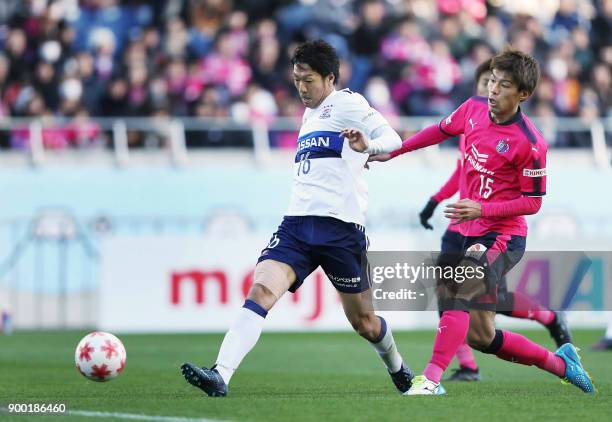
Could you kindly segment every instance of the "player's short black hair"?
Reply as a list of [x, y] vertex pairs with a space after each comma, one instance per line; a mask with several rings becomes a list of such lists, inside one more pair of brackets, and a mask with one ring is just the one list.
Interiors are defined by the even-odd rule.
[[540, 68], [536, 59], [531, 55], [515, 49], [508, 47], [502, 52], [493, 57], [490, 68], [502, 71], [510, 75], [513, 81], [517, 86], [519, 91], [525, 91], [531, 96], [536, 87], [540, 77]]
[[330, 73], [334, 75], [334, 85], [339, 79], [339, 59], [336, 50], [328, 43], [320, 39], [312, 41], [308, 41], [298, 46], [295, 51], [291, 60], [292, 65], [301, 64], [308, 64], [312, 69], [323, 77], [327, 77]]
[[492, 58], [487, 59], [483, 62], [475, 69], [474, 74], [474, 82], [477, 84], [479, 80], [481, 75], [486, 72], [490, 72], [491, 68]]

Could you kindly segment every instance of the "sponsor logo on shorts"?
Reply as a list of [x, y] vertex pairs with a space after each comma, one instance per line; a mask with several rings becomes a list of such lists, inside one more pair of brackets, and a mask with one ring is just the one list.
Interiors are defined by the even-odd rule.
[[328, 278], [333, 282], [337, 284], [348, 286], [351, 285], [355, 285], [360, 283], [361, 279], [360, 277], [340, 277], [329, 274], [327, 274]]
[[541, 177], [546, 176], [546, 168], [541, 168], [543, 169], [524, 169], [523, 172], [523, 176], [530, 177]]

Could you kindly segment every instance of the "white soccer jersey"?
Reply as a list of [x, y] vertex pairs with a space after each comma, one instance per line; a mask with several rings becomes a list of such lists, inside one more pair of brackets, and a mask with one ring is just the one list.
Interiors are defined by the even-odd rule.
[[388, 123], [382, 115], [371, 107], [363, 96], [346, 89], [339, 91], [334, 91], [315, 109], [306, 109], [298, 137], [291, 198], [286, 216], [322, 216], [333, 217], [344, 221], [364, 225], [367, 206], [367, 186], [363, 176], [364, 165], [367, 161], [369, 154], [354, 152], [339, 132], [346, 127], [360, 130], [370, 140], [374, 131]]

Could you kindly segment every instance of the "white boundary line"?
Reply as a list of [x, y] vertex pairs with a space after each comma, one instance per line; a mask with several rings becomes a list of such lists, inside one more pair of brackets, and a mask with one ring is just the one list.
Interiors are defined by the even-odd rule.
[[[194, 418], [174, 416], [162, 416], [139, 414], [112, 412], [86, 411], [87, 410], [69, 410], [63, 415], [72, 416], [79, 416], [105, 418], [119, 418], [129, 420], [135, 420], [161, 422], [230, 422], [226, 420], [222, 420], [203, 418]], [[0, 407], [0, 414], [9, 413], [8, 408]], [[36, 415], [60, 415], [57, 413], [36, 413]], [[19, 413], [15, 412], [14, 415], [32, 415], [32, 413]]]
[[73, 416], [97, 417], [102, 418], [118, 418], [130, 420], [152, 421], [161, 422], [228, 422], [219, 420], [203, 418], [193, 418], [173, 416], [160, 416], [126, 413], [90, 411], [80, 410], [69, 410], [66, 415]]

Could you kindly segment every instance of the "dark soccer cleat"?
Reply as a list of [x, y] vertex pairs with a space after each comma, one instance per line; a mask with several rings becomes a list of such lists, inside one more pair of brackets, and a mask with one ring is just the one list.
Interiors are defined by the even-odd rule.
[[400, 393], [404, 394], [409, 390], [412, 385], [412, 380], [414, 377], [412, 370], [408, 367], [407, 367], [402, 363], [400, 370], [394, 373], [389, 373], [392, 380], [394, 384]]
[[457, 369], [454, 369], [452, 375], [448, 377], [446, 381], [480, 381], [481, 377], [478, 369], [473, 369], [466, 367], [461, 366]]
[[181, 367], [181, 372], [185, 379], [192, 385], [204, 391], [209, 397], [225, 397], [229, 389], [223, 379], [214, 366], [210, 369], [204, 367], [200, 368], [190, 363], [184, 363]]
[[551, 336], [554, 340], [557, 346], [560, 347], [564, 344], [568, 343], [572, 343], [572, 339], [570, 331], [564, 313], [554, 311], [555, 317], [551, 323], [546, 326]]

